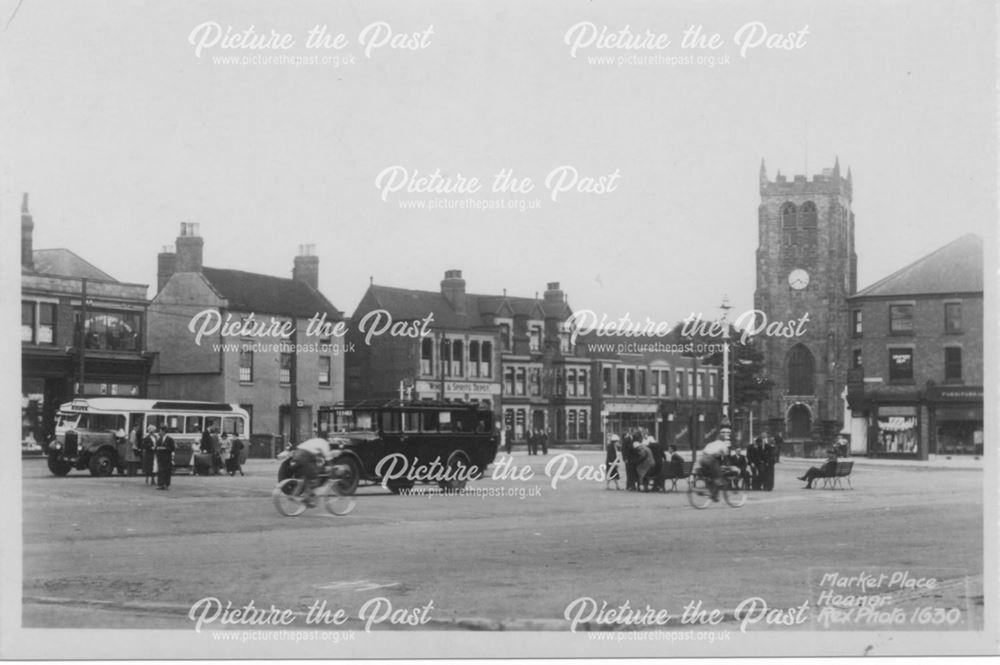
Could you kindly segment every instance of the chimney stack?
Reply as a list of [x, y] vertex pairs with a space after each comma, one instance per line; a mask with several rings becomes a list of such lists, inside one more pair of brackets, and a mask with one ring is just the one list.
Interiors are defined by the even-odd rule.
[[445, 271], [445, 276], [441, 283], [441, 289], [442, 293], [452, 306], [457, 314], [461, 316], [466, 314], [465, 289], [466, 283], [462, 276], [462, 271], [453, 269]]
[[560, 287], [560, 282], [549, 282], [543, 296], [545, 302], [556, 303], [564, 302], [564, 294]]
[[203, 265], [203, 240], [199, 234], [200, 223], [181, 222], [180, 236], [176, 240], [176, 251], [175, 268], [176, 272], [190, 272], [201, 273]]
[[294, 259], [293, 271], [292, 276], [293, 280], [304, 283], [313, 289], [318, 291], [318, 282], [319, 260], [315, 252], [315, 244], [307, 244], [305, 245], [299, 245], [298, 254]]
[[172, 275], [176, 272], [177, 262], [177, 257], [173, 247], [165, 244], [158, 255], [157, 293], [161, 291], [169, 280]]
[[28, 193], [24, 193], [23, 198], [21, 214], [21, 262], [23, 267], [34, 270], [33, 251], [33, 230], [34, 228], [33, 219], [28, 207]]

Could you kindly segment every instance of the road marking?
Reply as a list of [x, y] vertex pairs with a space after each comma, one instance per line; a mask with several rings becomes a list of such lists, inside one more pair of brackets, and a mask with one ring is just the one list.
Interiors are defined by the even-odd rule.
[[363, 591], [370, 591], [383, 588], [399, 587], [400, 583], [396, 582], [381, 584], [364, 580], [358, 581], [338, 581], [317, 587], [324, 590]]

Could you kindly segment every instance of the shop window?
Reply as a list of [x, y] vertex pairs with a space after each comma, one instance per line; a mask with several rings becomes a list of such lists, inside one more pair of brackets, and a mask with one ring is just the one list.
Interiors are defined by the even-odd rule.
[[878, 421], [878, 437], [871, 447], [877, 452], [913, 454], [917, 452], [917, 419], [913, 416], [879, 416]]
[[907, 348], [889, 348], [889, 378], [890, 382], [899, 382], [904, 383], [913, 381], [913, 357], [914, 353], [913, 349]]
[[894, 334], [901, 335], [906, 334], [913, 335], [913, 305], [905, 304], [907, 305], [890, 305], [889, 311], [890, 319], [890, 334]]
[[958, 382], [962, 381], [962, 349], [958, 347], [946, 347], [944, 350], [945, 374], [945, 381]]
[[[134, 312], [124, 312], [88, 310], [86, 321], [82, 324], [82, 329], [86, 342], [86, 348], [90, 349], [122, 351], [139, 351], [139, 332], [141, 328], [141, 314]], [[78, 310], [76, 316], [79, 331], [82, 312]]]
[[945, 333], [962, 333], [962, 307], [961, 303], [945, 303], [944, 307], [945, 325]]

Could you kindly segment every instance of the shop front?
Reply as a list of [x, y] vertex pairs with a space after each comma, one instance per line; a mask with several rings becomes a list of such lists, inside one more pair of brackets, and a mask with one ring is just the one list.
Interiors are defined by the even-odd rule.
[[984, 446], [983, 423], [983, 392], [981, 387], [934, 387], [927, 390], [930, 423], [929, 430], [930, 434], [929, 449], [930, 454], [939, 455], [982, 455]]

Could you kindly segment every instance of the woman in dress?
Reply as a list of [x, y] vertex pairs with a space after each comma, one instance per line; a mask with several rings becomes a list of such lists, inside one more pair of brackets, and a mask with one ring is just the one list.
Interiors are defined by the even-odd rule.
[[616, 490], [620, 490], [619, 479], [620, 479], [619, 464], [621, 462], [620, 439], [618, 435], [612, 434], [605, 446], [606, 458], [605, 466], [606, 474], [606, 489], [610, 489], [610, 482], [615, 482]]

